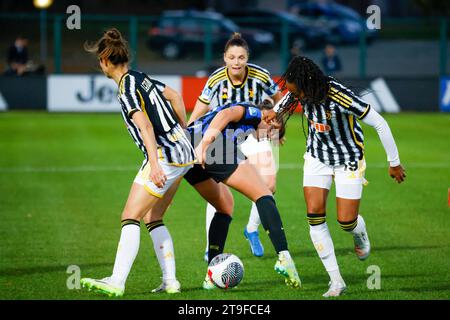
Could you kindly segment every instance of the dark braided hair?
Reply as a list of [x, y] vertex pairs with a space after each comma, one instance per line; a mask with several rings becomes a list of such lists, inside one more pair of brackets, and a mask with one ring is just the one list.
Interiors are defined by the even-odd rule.
[[[347, 93], [352, 91], [352, 87], [345, 88], [340, 86], [332, 92], [330, 90], [330, 81], [338, 81], [330, 76], [326, 76], [312, 60], [303, 56], [295, 56], [290, 62], [285, 72], [282, 76], [278, 83], [282, 90], [286, 90], [286, 83], [293, 84], [297, 89], [298, 97], [290, 92], [289, 98], [281, 105], [277, 114], [277, 120], [285, 123], [293, 113], [299, 103], [302, 105], [303, 113], [307, 110], [313, 112], [314, 108], [326, 102], [327, 97], [338, 95], [342, 92]], [[304, 117], [302, 117], [302, 124], [303, 132], [306, 138], [304, 123]], [[367, 93], [372, 90], [366, 90]]]
[[[322, 103], [327, 96], [329, 89], [329, 82], [330, 78], [324, 74], [316, 64], [309, 58], [302, 56], [295, 56], [290, 62], [287, 69], [278, 82], [283, 91], [284, 89], [285, 91], [287, 82], [295, 85], [301, 97], [291, 94], [285, 103], [283, 103], [277, 116], [277, 120], [286, 123], [294, 112], [299, 103], [301, 104], [303, 109]], [[303, 117], [302, 118], [302, 126], [305, 137], [306, 137], [304, 128]]]
[[298, 91], [304, 94], [300, 101], [301, 105], [308, 104], [314, 105], [321, 102], [326, 98], [329, 88], [329, 79], [311, 59], [303, 56], [295, 56], [290, 62], [285, 73], [282, 76], [280, 81], [284, 90], [286, 86], [286, 82], [292, 83], [297, 87]]

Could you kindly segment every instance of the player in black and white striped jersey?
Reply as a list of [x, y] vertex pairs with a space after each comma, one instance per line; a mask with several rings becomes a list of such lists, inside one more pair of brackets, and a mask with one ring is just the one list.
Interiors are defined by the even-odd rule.
[[[205, 86], [196, 103], [190, 119], [190, 124], [215, 107], [231, 103], [248, 102], [256, 105], [262, 103], [265, 97], [271, 97], [276, 104], [281, 98], [282, 94], [266, 69], [248, 62], [249, 56], [249, 46], [239, 33], [234, 33], [225, 45], [224, 52], [224, 58], [225, 66], [218, 69], [210, 75]], [[271, 142], [267, 139], [256, 139], [252, 135], [239, 147], [253, 165], [255, 165], [270, 190], [274, 193], [276, 184], [276, 169]], [[265, 251], [259, 238], [258, 228], [261, 223], [256, 204], [252, 203], [248, 223], [244, 230], [244, 235], [249, 242], [251, 251], [255, 256], [262, 257]], [[209, 202], [206, 211], [206, 234], [208, 234], [209, 226], [216, 210]], [[221, 185], [223, 193], [232, 198], [231, 193], [225, 186]], [[205, 260], [207, 262], [208, 240], [205, 252]]]
[[[230, 72], [228, 67], [224, 66], [218, 69], [211, 74], [198, 100], [209, 107], [207, 107], [208, 111], [212, 106], [223, 105], [231, 101], [240, 102], [249, 102], [256, 103], [262, 101], [265, 94], [269, 96], [273, 96], [278, 92], [277, 87], [267, 70], [255, 64], [247, 63], [244, 72], [244, 79], [242, 83], [234, 84], [233, 80], [230, 77]], [[200, 110], [198, 106], [196, 112]], [[195, 114], [193, 116], [197, 118]]]
[[140, 72], [128, 70], [129, 52], [127, 43], [116, 28], [108, 30], [94, 45], [85, 44], [86, 50], [96, 55], [103, 73], [116, 82], [119, 88], [118, 99], [122, 107], [122, 115], [132, 139], [145, 156], [143, 164], [133, 182], [122, 216], [122, 225], [121, 234], [112, 275], [102, 279], [83, 278], [80, 282], [84, 287], [111, 296], [122, 296], [125, 289], [125, 283], [138, 252], [140, 241], [140, 220], [146, 217], [145, 222], [154, 245], [155, 252], [163, 274], [163, 284], [153, 291], [165, 291], [169, 293], [180, 292], [180, 285], [175, 276], [175, 262], [172, 238], [162, 220], [163, 213], [157, 217], [151, 213], [164, 201], [163, 197], [166, 193], [173, 197], [179, 182], [195, 161], [195, 152], [182, 127], [186, 120], [184, 104], [180, 95], [172, 89]]
[[357, 120], [362, 120], [366, 116], [370, 109], [370, 105], [363, 101], [352, 92], [334, 80], [329, 80], [329, 89], [328, 98], [320, 108], [314, 106], [304, 105], [304, 113], [309, 122], [308, 130], [307, 151], [313, 157], [325, 164], [332, 166], [355, 163], [363, 159], [363, 153], [364, 149], [363, 140], [364, 139], [361, 127]]
[[163, 162], [171, 165], [180, 166], [193, 161], [194, 155], [188, 139], [187, 139], [170, 102], [165, 98], [163, 93], [166, 88], [165, 84], [151, 78], [144, 73], [132, 70], [128, 70], [122, 77], [119, 82], [119, 91], [118, 98], [122, 106], [122, 115], [131, 136], [136, 144], [145, 155], [144, 167], [148, 161], [148, 154], [141, 134], [136, 124], [132, 119], [134, 113], [138, 111], [143, 111], [152, 122], [158, 149], [158, 155]]
[[353, 235], [356, 255], [361, 260], [365, 260], [370, 254], [370, 245], [364, 219], [358, 214], [363, 185], [367, 183], [364, 176], [366, 166], [364, 158], [364, 136], [357, 119], [375, 128], [386, 152], [389, 163], [389, 175], [400, 183], [406, 178], [405, 171], [401, 165], [397, 147], [387, 122], [369, 105], [333, 78], [325, 76], [313, 61], [305, 57], [297, 56], [292, 59], [282, 78], [282, 84], [289, 92], [275, 108], [276, 114], [268, 115], [264, 120], [269, 121], [276, 116], [279, 121], [286, 122], [300, 101], [308, 124], [307, 148], [304, 157], [303, 183], [311, 239], [330, 277], [330, 286], [324, 297], [341, 295], [347, 287], [341, 276], [334, 251], [334, 246], [326, 222], [326, 201], [333, 179], [336, 186], [336, 204], [338, 221], [342, 229]]

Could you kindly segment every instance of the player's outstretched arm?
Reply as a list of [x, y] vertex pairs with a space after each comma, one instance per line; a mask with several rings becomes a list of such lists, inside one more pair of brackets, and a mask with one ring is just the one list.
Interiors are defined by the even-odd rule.
[[393, 178], [399, 183], [403, 182], [406, 177], [406, 173], [404, 169], [400, 163], [399, 153], [393, 136], [388, 124], [384, 118], [375, 110], [372, 107], [361, 121], [375, 128], [378, 134], [387, 155], [387, 159], [390, 165], [389, 170], [389, 175]]
[[188, 125], [192, 123], [199, 118], [205, 114], [209, 111], [209, 105], [208, 105], [204, 103], [199, 100], [197, 100], [196, 105], [195, 103], [194, 109], [189, 119], [188, 124]]

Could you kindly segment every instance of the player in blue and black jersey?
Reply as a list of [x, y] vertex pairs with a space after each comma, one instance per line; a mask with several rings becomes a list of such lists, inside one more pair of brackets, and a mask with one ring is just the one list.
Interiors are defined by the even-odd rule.
[[[235, 189], [256, 203], [262, 224], [269, 236], [278, 256], [275, 266], [276, 271], [286, 277], [286, 284], [295, 288], [300, 287], [300, 282], [293, 259], [290, 255], [281, 219], [271, 191], [255, 168], [238, 149], [238, 145], [244, 141], [250, 133], [258, 137], [272, 135], [271, 128], [261, 119], [264, 113], [273, 106], [267, 101], [261, 110], [252, 103], [232, 103], [217, 107], [198, 119], [188, 127], [191, 138], [191, 142], [195, 148], [198, 162], [186, 173], [185, 178], [216, 210], [208, 234], [209, 245], [208, 258], [209, 263], [217, 255], [223, 252], [233, 208], [226, 196], [221, 189], [220, 183]], [[206, 289], [210, 289], [214, 287], [207, 275], [202, 286]]]

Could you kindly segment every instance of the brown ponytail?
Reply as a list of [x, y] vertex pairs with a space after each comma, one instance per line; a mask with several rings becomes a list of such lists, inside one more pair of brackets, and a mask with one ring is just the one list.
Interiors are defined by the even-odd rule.
[[99, 40], [92, 44], [85, 42], [84, 49], [89, 52], [93, 53], [97, 55], [98, 59], [103, 59], [108, 60], [114, 65], [124, 64], [129, 62], [130, 58], [128, 43], [122, 36], [120, 32], [116, 28], [112, 28], [106, 31], [105, 31], [103, 35]]
[[246, 41], [242, 36], [240, 33], [236, 32], [235, 31], [227, 42], [225, 46], [224, 52], [228, 52], [226, 51], [232, 46], [236, 46], [244, 48], [247, 52], [248, 55], [249, 53], [249, 47]]
[[266, 98], [259, 104], [256, 106], [261, 110], [270, 110], [274, 108], [274, 105], [272, 101]]

